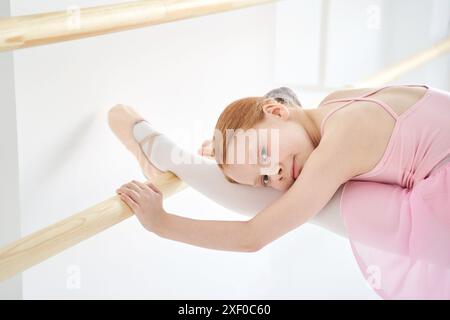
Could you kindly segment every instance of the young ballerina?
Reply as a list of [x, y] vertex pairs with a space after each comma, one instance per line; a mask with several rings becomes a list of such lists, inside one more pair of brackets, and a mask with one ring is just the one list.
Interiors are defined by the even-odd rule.
[[[117, 192], [132, 209], [145, 228], [163, 237], [213, 249], [239, 251], [256, 251], [288, 232], [320, 215], [344, 184], [340, 204], [343, 223], [359, 266], [376, 292], [385, 298], [450, 298], [450, 93], [422, 85], [407, 85], [337, 91], [326, 97], [316, 109], [303, 109], [291, 99], [256, 97], [241, 99], [230, 104], [219, 118], [215, 129], [225, 137], [228, 129], [235, 130], [229, 138], [214, 139], [214, 155], [219, 168], [230, 184], [240, 187], [249, 187], [269, 199], [258, 206], [254, 204], [249, 221], [209, 221], [189, 219], [165, 212], [162, 205], [162, 195], [153, 184], [133, 181], [121, 187]], [[111, 127], [120, 140], [136, 155], [148, 179], [168, 170], [174, 170], [173, 165], [164, 166], [174, 145], [171, 141], [156, 131], [141, 117], [129, 107], [117, 106], [110, 111], [109, 118]], [[254, 131], [272, 133], [267, 137], [257, 135], [257, 143], [242, 144], [242, 138]], [[227, 198], [228, 203], [242, 198], [243, 193]], [[245, 161], [235, 161], [241, 152]], [[272, 188], [281, 192], [263, 194]], [[271, 136], [276, 136], [275, 145]]]
[[[176, 175], [188, 185], [225, 208], [248, 217], [252, 217], [282, 195], [282, 192], [271, 188], [254, 188], [249, 186], [232, 183], [226, 179], [215, 160], [209, 160], [213, 157], [210, 151], [211, 141], [203, 145], [199, 152], [202, 157], [198, 156], [180, 148], [173, 142], [165, 136], [160, 134], [145, 121], [138, 121], [143, 118], [130, 107], [118, 106], [110, 110], [109, 119], [111, 127], [118, 137], [137, 158], [147, 179], [152, 180], [156, 174], [161, 173], [160, 169], [164, 171], [170, 171]], [[339, 200], [342, 188], [340, 188], [326, 206], [308, 222], [324, 228], [340, 236], [346, 237], [345, 229], [339, 214]], [[294, 92], [288, 88], [283, 87], [269, 92], [264, 96], [273, 98], [280, 103], [300, 107], [300, 103]], [[191, 160], [186, 163], [174, 160], [173, 154], [178, 158]], [[133, 128], [133, 137], [129, 129], [129, 122], [136, 123]], [[148, 153], [148, 157], [142, 152], [141, 147]], [[140, 142], [140, 146], [136, 144], [135, 139]], [[158, 168], [155, 168], [150, 164], [154, 164]], [[124, 137], [129, 140], [125, 143]]]

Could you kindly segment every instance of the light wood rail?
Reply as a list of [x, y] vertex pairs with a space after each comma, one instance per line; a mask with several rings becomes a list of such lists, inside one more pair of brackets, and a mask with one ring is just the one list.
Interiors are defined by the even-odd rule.
[[282, 0], [149, 0], [138, 1], [84, 8], [70, 7], [64, 11], [53, 12], [5, 18], [0, 19], [0, 51], [5, 51], [77, 39], [143, 27], [223, 12], [274, 2]]

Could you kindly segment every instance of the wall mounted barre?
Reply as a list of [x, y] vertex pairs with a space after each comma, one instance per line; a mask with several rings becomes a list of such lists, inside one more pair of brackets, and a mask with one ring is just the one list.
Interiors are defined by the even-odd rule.
[[6, 18], [0, 19], [0, 51], [4, 51], [65, 41], [132, 29], [184, 19], [217, 13], [279, 1], [281, 0], [166, 0], [159, 1], [151, 0], [143, 0], [118, 4], [100, 6], [80, 9], [73, 7], [66, 11], [53, 12]]
[[357, 84], [360, 87], [375, 87], [382, 84], [392, 81], [398, 78], [409, 71], [413, 70], [422, 65], [438, 57], [450, 52], [450, 37], [445, 39], [427, 49], [426, 49], [415, 54], [406, 59], [401, 62], [383, 69]]
[[[0, 248], [0, 282], [82, 241], [134, 215], [131, 210], [117, 195], [104, 201], [67, 218], [29, 235], [4, 247]], [[171, 173], [164, 173], [153, 183], [162, 191], [164, 199], [184, 189], [187, 185], [182, 182], [176, 176]]]

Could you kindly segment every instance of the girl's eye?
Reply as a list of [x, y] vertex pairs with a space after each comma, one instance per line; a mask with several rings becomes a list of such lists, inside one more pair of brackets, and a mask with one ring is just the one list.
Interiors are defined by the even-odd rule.
[[266, 185], [269, 183], [269, 176], [267, 175], [263, 175], [262, 177], [262, 181], [263, 185], [267, 186]]
[[263, 160], [266, 160], [267, 158], [267, 152], [265, 147], [262, 147], [261, 154]]
[[262, 147], [261, 153], [261, 157], [263, 162], [266, 163], [268, 159], [267, 149], [264, 147]]

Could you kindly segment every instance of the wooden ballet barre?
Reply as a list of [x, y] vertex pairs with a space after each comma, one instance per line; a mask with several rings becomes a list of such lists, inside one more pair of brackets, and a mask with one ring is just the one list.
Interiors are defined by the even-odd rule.
[[402, 75], [428, 62], [437, 58], [438, 57], [450, 52], [450, 36], [444, 40], [434, 45], [427, 49], [423, 50], [392, 66], [390, 66], [381, 70], [375, 74], [360, 82], [355, 86], [364, 88], [369, 87], [376, 87], [397, 79]]
[[5, 51], [89, 37], [132, 29], [211, 14], [279, 1], [281, 0], [166, 0], [159, 1], [151, 0], [143, 0], [125, 3], [85, 8], [70, 7], [65, 11], [61, 11], [6, 18], [0, 19], [0, 51]]
[[[0, 282], [82, 241], [112, 226], [133, 215], [130, 209], [117, 195], [81, 212], [43, 229], [14, 242], [0, 249]], [[397, 68], [396, 66], [387, 69], [373, 77], [369, 78], [378, 85], [394, 80], [401, 75], [401, 72], [406, 72], [446, 53], [449, 47], [443, 51], [442, 47], [434, 53], [423, 55], [421, 54], [432, 51], [426, 50], [398, 64], [406, 67]], [[164, 199], [180, 191], [187, 186], [172, 173], [165, 173], [152, 182], [163, 192]], [[355, 87], [362, 87], [367, 85], [367, 81], [358, 83]], [[436, 46], [446, 43], [448, 47], [449, 39]], [[433, 46], [430, 50], [437, 47]]]
[[[0, 282], [38, 263], [43, 261], [56, 254], [132, 216], [134, 212], [116, 195], [76, 214], [29, 235], [4, 247], [0, 248]], [[162, 191], [164, 199], [184, 189], [187, 185], [179, 180], [178, 177], [169, 172], [162, 175], [153, 183]]]

